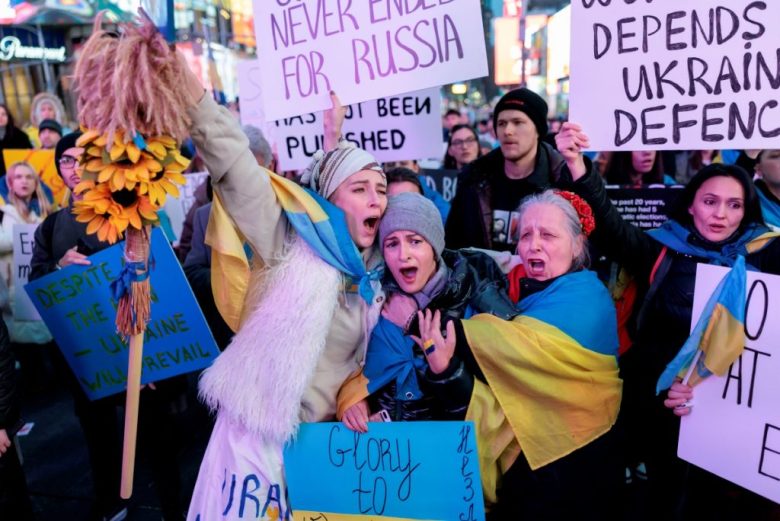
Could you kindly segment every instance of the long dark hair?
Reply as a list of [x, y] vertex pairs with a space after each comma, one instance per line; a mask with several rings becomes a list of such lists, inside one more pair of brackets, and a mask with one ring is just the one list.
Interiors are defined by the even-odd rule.
[[[632, 152], [628, 151], [617, 151], [612, 154], [606, 167], [604, 176], [607, 184], [612, 185], [632, 185], [632, 174], [639, 174], [633, 169], [632, 158]], [[642, 185], [657, 184], [663, 184], [664, 180], [663, 162], [660, 153], [657, 152], [652, 168], [649, 173], [642, 174]]]
[[670, 209], [669, 217], [683, 225], [689, 227], [694, 226], [689, 210], [694, 201], [696, 193], [707, 180], [719, 176], [733, 178], [742, 186], [744, 193], [744, 205], [745, 213], [738, 229], [741, 233], [751, 224], [764, 224], [760, 203], [755, 187], [749, 174], [742, 168], [736, 165], [710, 164], [699, 171], [682, 190]]
[[479, 145], [479, 136], [474, 128], [467, 124], [459, 124], [452, 127], [449, 134], [447, 149], [444, 159], [442, 168], [453, 170], [457, 169], [457, 163], [454, 157], [450, 155], [449, 150], [452, 144], [453, 136], [456, 132], [462, 129], [466, 129], [470, 130], [476, 140], [476, 142], [478, 149], [477, 158], [482, 156], [481, 148]]
[[21, 130], [16, 127], [13, 116], [11, 112], [6, 104], [0, 103], [0, 107], [6, 111], [7, 117], [7, 121], [5, 133], [5, 138], [11, 137], [17, 132], [21, 132]]

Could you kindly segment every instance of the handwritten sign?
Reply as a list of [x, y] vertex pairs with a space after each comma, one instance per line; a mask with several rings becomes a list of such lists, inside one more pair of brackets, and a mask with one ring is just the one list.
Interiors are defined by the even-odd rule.
[[23, 288], [27, 284], [29, 275], [34, 243], [34, 235], [38, 224], [15, 224], [13, 228], [13, 262], [12, 271], [14, 293], [13, 300], [14, 317], [19, 320], [41, 320], [40, 316], [29, 297]]
[[612, 204], [624, 220], [643, 230], [658, 228], [667, 220], [670, 207], [680, 193], [678, 188], [622, 188], [608, 187], [607, 192]]
[[[370, 153], [380, 162], [404, 160], [430, 157], [441, 155], [441, 97], [438, 87], [421, 91], [359, 103], [348, 107], [343, 127], [344, 138]], [[301, 170], [308, 166], [314, 153], [323, 146], [323, 128], [322, 113], [318, 112], [275, 121], [278, 157], [282, 170]]]
[[617, 0], [573, 0], [571, 66], [570, 119], [583, 125], [595, 150], [721, 149], [774, 148], [780, 133], [780, 79], [777, 60], [780, 35], [769, 22], [780, 19], [780, 2], [745, 0], [689, 0], [685, 2]]
[[[777, 399], [780, 393], [780, 322], [776, 318], [780, 312], [780, 277], [748, 271], [747, 288], [745, 334], [745, 351], [723, 377], [711, 376], [695, 388], [695, 406], [692, 413], [682, 420], [678, 452], [681, 458], [774, 501], [780, 503], [780, 410]], [[693, 317], [694, 325], [709, 296], [728, 270], [724, 268], [699, 264], [697, 272]]]
[[345, 105], [488, 75], [488, 71], [480, 0], [373, 0], [357, 2], [338, 0], [254, 0], [255, 25], [259, 55], [263, 56], [263, 66], [258, 80], [261, 86], [265, 115], [272, 120], [320, 111], [330, 107], [329, 91], [334, 90]]
[[451, 202], [455, 195], [457, 188], [458, 170], [430, 169], [422, 169], [420, 173], [421, 181], [427, 184], [427, 186], [438, 192], [447, 202]]
[[339, 519], [341, 515], [353, 514], [349, 519], [360, 520], [391, 518], [422, 520], [485, 520], [475, 437], [472, 422], [401, 422], [397, 423], [371, 423], [367, 434], [355, 433], [339, 423], [303, 424], [296, 442], [285, 449], [284, 460], [290, 500], [296, 521], [315, 519]]
[[9, 166], [21, 161], [28, 162], [36, 171], [45, 185], [51, 189], [54, 202], [62, 207], [67, 206], [70, 194], [69, 190], [58, 173], [54, 161], [54, 150], [12, 149], [3, 150], [3, 159], [7, 169]]
[[[124, 391], [126, 386], [128, 359], [128, 345], [116, 334], [115, 317], [116, 303], [112, 297], [109, 284], [120, 274], [124, 244], [120, 243], [89, 257], [91, 266], [72, 265], [29, 283], [25, 288], [89, 398], [96, 399]], [[153, 229], [150, 247], [156, 264], [151, 274], [152, 295], [151, 320], [145, 330], [142, 383], [148, 383], [204, 368], [220, 353], [176, 258], [160, 229]]]

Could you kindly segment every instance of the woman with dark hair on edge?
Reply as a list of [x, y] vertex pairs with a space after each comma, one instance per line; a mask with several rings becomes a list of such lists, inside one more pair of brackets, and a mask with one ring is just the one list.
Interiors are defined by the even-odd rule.
[[665, 175], [661, 155], [655, 151], [619, 151], [612, 153], [605, 169], [604, 177], [608, 185], [618, 185], [638, 188], [646, 185], [663, 184], [670, 185], [675, 183], [671, 177]]
[[27, 135], [22, 130], [15, 126], [14, 120], [13, 116], [5, 104], [0, 104], [0, 175], [4, 175], [6, 171], [6, 166], [2, 156], [2, 151], [8, 149], [31, 149], [32, 145]]
[[477, 158], [482, 156], [478, 136], [475, 130], [469, 125], [464, 124], [454, 125], [450, 132], [447, 151], [444, 158], [443, 169], [459, 170]]
[[[600, 250], [623, 266], [638, 280], [648, 282], [647, 294], [639, 311], [634, 345], [630, 353], [640, 369], [625, 383], [637, 391], [639, 412], [646, 420], [645, 439], [632, 441], [646, 444], [647, 469], [650, 488], [649, 503], [654, 519], [675, 519], [692, 516], [711, 519], [732, 519], [737, 508], [743, 518], [764, 519], [777, 514], [777, 506], [754, 494], [691, 465], [676, 457], [680, 423], [678, 417], [691, 413], [692, 388], [674, 380], [673, 361], [689, 338], [697, 263], [732, 267], [728, 275], [743, 276], [743, 268], [780, 275], [780, 242], [764, 223], [757, 193], [750, 176], [741, 167], [713, 164], [702, 168], [682, 191], [670, 213], [670, 220], [658, 229], [647, 234], [623, 220], [612, 205], [601, 181], [581, 160], [581, 149], [588, 139], [577, 124], [567, 123], [559, 136], [559, 150], [567, 158], [574, 181], [574, 190], [592, 205], [598, 228], [592, 239]], [[661, 392], [671, 385], [668, 395]]]

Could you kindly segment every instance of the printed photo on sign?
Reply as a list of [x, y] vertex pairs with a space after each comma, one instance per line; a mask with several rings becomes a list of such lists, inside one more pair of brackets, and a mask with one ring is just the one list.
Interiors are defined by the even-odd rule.
[[500, 243], [508, 243], [510, 219], [510, 212], [503, 210], [494, 210], [493, 212], [492, 241]]
[[[723, 376], [711, 375], [694, 388], [694, 405], [691, 414], [682, 419], [680, 432], [678, 452], [679, 457], [780, 504], [780, 410], [777, 399], [780, 394], [780, 322], [776, 318], [780, 312], [780, 276], [747, 271], [744, 331], [745, 336], [744, 351]], [[700, 264], [697, 270], [692, 322], [696, 323], [709, 297], [729, 268]]]
[[647, 150], [748, 149], [775, 148], [780, 131], [780, 82], [777, 57], [780, 35], [770, 22], [780, 19], [780, 1], [731, 0], [718, 2], [707, 0], [637, 2], [593, 0], [572, 0], [570, 87], [570, 120], [582, 125], [594, 150]]
[[330, 108], [329, 91], [334, 90], [345, 105], [485, 76], [488, 72], [481, 4], [480, 0], [439, 0], [423, 2], [380, 0], [349, 2], [337, 0], [270, 1], [254, 0], [254, 19], [259, 55], [263, 57], [263, 67], [259, 78], [266, 116], [271, 121]]
[[[127, 387], [128, 343], [116, 333], [115, 317], [117, 305], [110, 286], [122, 269], [124, 244], [120, 243], [90, 256], [90, 266], [71, 265], [28, 283], [24, 288], [51, 332], [87, 396], [93, 400], [121, 392]], [[218, 354], [218, 349], [176, 257], [160, 228], [154, 228], [151, 237], [151, 257], [155, 259], [151, 274], [151, 319], [145, 330], [143, 351], [142, 385], [208, 367]]]

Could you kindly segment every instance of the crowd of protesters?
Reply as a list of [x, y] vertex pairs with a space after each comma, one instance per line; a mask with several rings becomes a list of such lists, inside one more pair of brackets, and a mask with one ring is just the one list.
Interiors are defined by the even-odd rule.
[[[492, 448], [479, 456], [489, 519], [624, 519], [630, 484], [646, 480], [649, 519], [780, 519], [779, 506], [681, 460], [676, 454], [680, 415], [693, 414], [693, 388], [676, 381], [668, 392], [656, 397], [655, 382], [689, 335], [697, 263], [733, 266], [740, 254], [757, 271], [780, 275], [780, 244], [770, 232], [780, 227], [780, 150], [708, 151], [633, 151], [588, 153], [588, 130], [566, 121], [552, 134], [546, 102], [525, 88], [510, 91], [472, 120], [454, 108], [444, 114], [441, 168], [459, 171], [456, 194], [449, 203], [420, 177], [419, 157], [384, 164], [340, 138], [344, 114], [336, 99], [326, 118], [325, 148], [306, 171], [289, 176], [341, 210], [364, 273], [351, 276], [372, 296], [345, 290], [342, 272], [317, 263], [277, 199], [270, 171], [277, 169], [272, 148], [256, 127], [240, 127], [234, 115], [216, 104], [190, 75], [181, 84], [193, 93], [192, 171], [208, 170], [211, 179], [201, 186], [180, 237], [172, 237], [186, 275], [223, 354], [202, 380], [201, 395], [218, 414], [188, 518], [223, 519], [212, 510], [222, 492], [205, 474], [229, 439], [263, 439], [252, 447], [256, 457], [282, 468], [276, 440], [291, 433], [298, 421], [340, 421], [362, 433], [380, 416], [396, 421], [474, 419], [479, 441]], [[32, 164], [2, 164], [0, 223], [0, 293], [4, 323], [0, 325], [0, 519], [35, 519], [13, 440], [21, 418], [16, 378], [31, 378], [42, 358], [49, 358], [74, 401], [76, 415], [88, 449], [95, 499], [88, 520], [124, 519], [129, 505], [118, 499], [121, 431], [116, 419], [122, 396], [88, 401], [42, 322], [14, 319], [10, 263], [13, 224], [38, 223], [30, 279], [73, 265], [88, 265], [88, 256], [107, 247], [75, 220], [69, 204], [59, 207]], [[297, 308], [253, 309], [264, 320], [247, 321], [236, 334], [218, 311], [212, 288], [212, 251], [204, 240], [216, 193], [257, 262], [270, 266], [266, 291], [296, 292]], [[171, 414], [177, 403], [196, 400], [179, 376], [142, 391], [141, 447], [149, 451], [164, 519], [182, 519], [194, 491], [181, 490]], [[27, 127], [19, 128], [7, 107], [0, 104], [0, 149], [53, 149], [57, 172], [69, 190], [79, 182], [77, 132], [69, 131], [62, 103], [52, 94], [36, 95]], [[267, 341], [277, 346], [320, 345], [312, 354], [286, 349], [284, 363], [309, 365], [294, 391], [280, 378], [266, 394], [293, 402], [282, 412], [235, 396], [240, 373], [269, 376], [269, 366], [251, 362], [254, 344]], [[663, 228], [648, 235], [622, 220], [606, 195], [605, 184], [636, 188], [684, 185]], [[638, 292], [622, 318], [616, 312], [613, 289], [589, 270], [591, 259], [612, 261], [629, 275]], [[383, 265], [384, 278], [368, 280]], [[629, 339], [618, 355], [620, 334]]]

